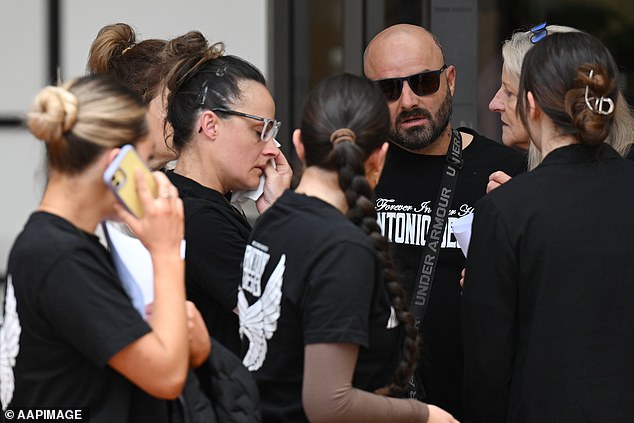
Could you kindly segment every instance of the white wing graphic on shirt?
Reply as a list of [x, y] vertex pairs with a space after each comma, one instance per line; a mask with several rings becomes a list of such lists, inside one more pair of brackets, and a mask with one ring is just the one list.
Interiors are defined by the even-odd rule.
[[267, 340], [271, 338], [277, 328], [277, 322], [280, 315], [283, 277], [285, 269], [285, 255], [282, 255], [276, 267], [270, 276], [263, 293], [256, 302], [249, 306], [241, 286], [238, 293], [238, 305], [240, 324], [239, 330], [241, 337], [246, 336], [249, 341], [249, 347], [242, 363], [251, 371], [258, 370], [263, 364], [267, 351]]
[[[13, 397], [14, 389], [14, 376], [13, 369], [16, 357], [19, 351], [19, 339], [21, 332], [21, 328], [19, 318], [17, 312], [16, 300], [11, 275], [7, 275], [7, 282], [5, 300], [5, 309], [4, 322], [0, 329], [0, 401], [3, 410], [6, 410]], [[0, 297], [0, 301], [4, 300]]]
[[390, 315], [387, 322], [386, 327], [387, 329], [391, 329], [397, 327], [399, 324], [398, 318], [397, 318], [395, 310], [393, 306], [390, 306]]

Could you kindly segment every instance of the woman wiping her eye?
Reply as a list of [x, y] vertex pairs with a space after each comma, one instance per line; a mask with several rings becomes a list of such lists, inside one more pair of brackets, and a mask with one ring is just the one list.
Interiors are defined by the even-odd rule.
[[180, 155], [175, 169], [167, 175], [178, 189], [185, 206], [186, 272], [187, 295], [201, 311], [211, 335], [239, 356], [241, 350], [238, 332], [238, 317], [234, 310], [237, 304], [237, 291], [241, 278], [241, 262], [251, 227], [245, 216], [228, 202], [228, 198], [233, 192], [256, 189], [264, 175], [265, 181], [262, 194], [255, 203], [261, 213], [290, 185], [292, 173], [288, 163], [274, 140], [280, 124], [275, 118], [275, 105], [261, 72], [248, 62], [238, 57], [224, 55], [223, 44], [210, 45], [200, 32], [190, 32], [169, 42], [165, 53], [173, 57], [178, 57], [166, 79], [166, 86], [169, 91], [167, 119], [173, 130], [173, 145]]

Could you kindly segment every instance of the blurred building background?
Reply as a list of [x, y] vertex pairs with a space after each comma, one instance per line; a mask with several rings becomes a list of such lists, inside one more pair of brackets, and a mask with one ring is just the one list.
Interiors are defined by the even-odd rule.
[[3, 64], [0, 82], [0, 165], [2, 218], [0, 222], [0, 275], [5, 272], [8, 250], [31, 210], [37, 206], [46, 178], [43, 162], [43, 144], [33, 139], [20, 123], [37, 91], [43, 86], [57, 80], [58, 70], [64, 80], [84, 74], [89, 45], [102, 25], [124, 21], [135, 27], [140, 38], [169, 38], [194, 29], [202, 31], [210, 41], [224, 41], [228, 53], [239, 55], [252, 62], [265, 73], [277, 105], [277, 118], [284, 122], [279, 137], [286, 155], [294, 159], [289, 136], [298, 125], [303, 101], [310, 88], [322, 78], [342, 71], [361, 74], [363, 49], [369, 40], [384, 27], [401, 22], [423, 25], [437, 35], [443, 45], [448, 63], [457, 66], [457, 89], [454, 104], [453, 125], [469, 126], [494, 139], [499, 139], [501, 135], [498, 116], [488, 111], [487, 105], [500, 83], [501, 61], [500, 46], [518, 28], [526, 30], [542, 22], [576, 27], [600, 38], [611, 50], [621, 70], [623, 88], [631, 105], [634, 99], [634, 0], [458, 0], [231, 0], [191, 0], [184, 2], [161, 0], [111, 0], [104, 2], [89, 0], [25, 0], [21, 2], [7, 2], [0, 17], [0, 49]]

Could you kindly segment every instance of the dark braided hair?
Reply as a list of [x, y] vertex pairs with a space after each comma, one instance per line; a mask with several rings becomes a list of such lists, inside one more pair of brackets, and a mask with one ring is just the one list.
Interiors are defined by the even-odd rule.
[[387, 138], [390, 125], [389, 112], [381, 91], [370, 81], [365, 78], [350, 74], [340, 74], [321, 81], [311, 92], [305, 104], [301, 123], [302, 143], [304, 144], [306, 165], [338, 172], [339, 184], [344, 193], [349, 209], [346, 216], [370, 237], [376, 250], [383, 269], [383, 277], [393, 308], [405, 331], [404, 347], [401, 360], [396, 370], [394, 381], [390, 389], [397, 392], [404, 390], [414, 371], [418, 358], [418, 331], [406, 300], [406, 296], [390, 254], [387, 240], [382, 235], [377, 222], [373, 191], [365, 176], [365, 162], [371, 153], [382, 146]]
[[165, 86], [169, 91], [167, 113], [167, 120], [173, 127], [173, 144], [178, 151], [182, 150], [192, 136], [199, 109], [223, 108], [229, 109], [241, 99], [242, 93], [238, 84], [242, 81], [251, 80], [265, 85], [264, 76], [254, 65], [238, 57], [224, 54], [224, 43], [216, 43], [210, 46], [204, 36], [199, 31], [192, 31], [170, 41], [164, 52], [170, 61], [170, 70], [166, 75]]

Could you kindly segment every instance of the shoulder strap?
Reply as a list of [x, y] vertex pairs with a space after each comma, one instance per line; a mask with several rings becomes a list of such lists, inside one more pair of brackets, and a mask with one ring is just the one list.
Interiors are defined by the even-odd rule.
[[420, 327], [426, 311], [431, 290], [445, 227], [447, 222], [448, 213], [453, 197], [458, 176], [458, 172], [463, 166], [461, 133], [453, 129], [449, 148], [446, 157], [446, 162], [436, 200], [432, 209], [430, 223], [425, 237], [426, 241], [423, 249], [421, 261], [417, 273], [416, 282], [411, 300], [411, 310], [416, 319], [416, 326]]

